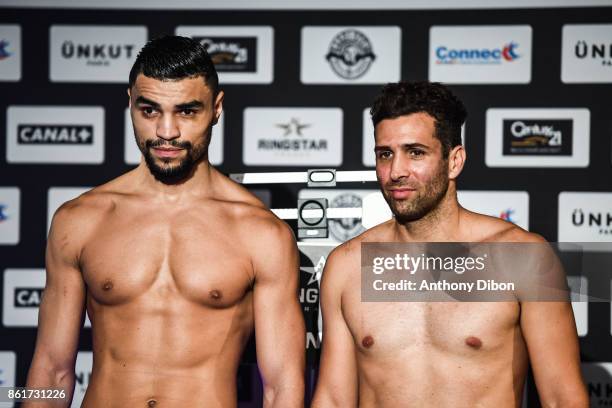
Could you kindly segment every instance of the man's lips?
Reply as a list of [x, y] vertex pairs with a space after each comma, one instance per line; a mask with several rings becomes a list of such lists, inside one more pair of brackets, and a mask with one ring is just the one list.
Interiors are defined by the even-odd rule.
[[400, 187], [402, 188], [395, 188], [387, 189], [387, 190], [394, 199], [405, 199], [411, 196], [416, 190], [412, 188]]
[[183, 149], [177, 148], [170, 148], [154, 147], [153, 150], [158, 157], [162, 157], [167, 158], [177, 157]]

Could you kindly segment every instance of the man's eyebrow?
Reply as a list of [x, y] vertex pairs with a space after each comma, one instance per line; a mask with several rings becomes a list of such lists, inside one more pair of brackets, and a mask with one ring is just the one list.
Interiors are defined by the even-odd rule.
[[136, 104], [141, 105], [143, 104], [158, 108], [160, 105], [156, 102], [152, 100], [146, 98], [142, 96], [138, 96], [136, 100]]
[[[400, 145], [402, 148], [409, 149], [418, 148], [427, 149], [431, 148], [429, 146], [419, 143], [408, 143]], [[389, 146], [383, 145], [377, 145], [379, 146], [375, 146], [374, 150], [376, 151], [389, 150], [390, 148]]]
[[405, 148], [411, 149], [416, 148], [429, 149], [430, 147], [424, 144], [420, 143], [409, 143], [405, 144], [402, 144], [402, 147]]
[[201, 108], [204, 106], [203, 102], [202, 102], [198, 100], [193, 100], [188, 102], [176, 105], [175, 106], [176, 110], [191, 109]]

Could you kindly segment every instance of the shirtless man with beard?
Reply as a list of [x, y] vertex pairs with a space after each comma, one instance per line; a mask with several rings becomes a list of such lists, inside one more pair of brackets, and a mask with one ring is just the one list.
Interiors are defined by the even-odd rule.
[[[139, 54], [130, 73], [129, 102], [137, 143], [144, 157], [137, 168], [63, 205], [55, 214], [49, 236], [46, 257], [47, 280], [40, 312], [36, 349], [28, 377], [28, 387], [62, 388], [72, 396], [75, 358], [85, 307], [92, 322], [93, 371], [82, 407], [200, 407], [237, 407], [236, 376], [241, 354], [254, 329], [258, 363], [264, 386], [264, 407], [303, 407], [305, 331], [297, 296], [298, 254], [292, 231], [247, 190], [226, 178], [209, 164], [207, 155], [212, 129], [222, 112], [223, 92], [218, 90], [217, 72], [202, 45], [185, 37], [165, 37], [148, 42]], [[44, 402], [30, 404], [25, 407], [45, 406]]]
[[468, 211], [458, 204], [456, 190], [456, 181], [463, 167], [466, 155], [461, 143], [461, 127], [467, 114], [463, 105], [444, 85], [428, 82], [402, 82], [385, 86], [371, 109], [375, 132], [376, 171], [381, 190], [395, 217], [336, 248], [329, 256], [322, 278], [323, 343], [319, 377], [312, 408], [349, 407], [395, 408], [407, 407], [520, 407], [526, 373], [530, 362], [543, 406], [558, 407], [587, 407], [588, 399], [581, 377], [577, 334], [571, 306], [568, 302], [361, 302], [360, 243], [366, 242], [546, 242], [539, 236], [525, 231], [508, 222]]

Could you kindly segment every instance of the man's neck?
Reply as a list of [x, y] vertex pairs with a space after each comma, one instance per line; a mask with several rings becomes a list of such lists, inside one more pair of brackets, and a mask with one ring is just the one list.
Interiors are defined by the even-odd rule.
[[460, 214], [460, 207], [456, 197], [456, 190], [450, 189], [436, 208], [423, 217], [417, 220], [404, 223], [395, 220], [394, 224], [395, 236], [398, 241], [403, 242], [434, 242], [457, 241], [459, 236]]

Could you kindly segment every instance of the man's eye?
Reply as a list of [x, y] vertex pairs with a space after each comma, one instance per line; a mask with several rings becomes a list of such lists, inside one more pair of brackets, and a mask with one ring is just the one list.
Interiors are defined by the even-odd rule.
[[422, 150], [418, 149], [414, 149], [409, 151], [410, 155], [414, 157], [419, 157], [424, 155], [426, 153]]
[[377, 157], [380, 159], [387, 159], [391, 157], [391, 152], [389, 151], [380, 151], [377, 153]]
[[156, 111], [154, 108], [150, 107], [143, 107], [141, 110], [145, 116], [152, 116]]
[[184, 116], [193, 116], [195, 113], [195, 111], [191, 109], [182, 109], [180, 112], [181, 115]]

